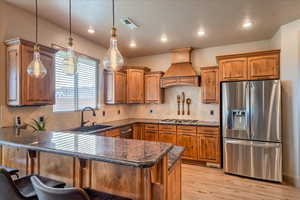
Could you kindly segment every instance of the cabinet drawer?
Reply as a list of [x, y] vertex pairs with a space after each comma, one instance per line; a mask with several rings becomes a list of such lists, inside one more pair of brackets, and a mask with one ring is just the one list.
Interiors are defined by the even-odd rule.
[[159, 125], [159, 131], [169, 131], [176, 132], [176, 126], [174, 125]]
[[159, 137], [158, 140], [159, 142], [170, 143], [174, 145], [176, 145], [176, 140], [177, 136], [176, 138], [176, 132], [175, 134], [172, 132], [167, 133], [167, 132], [165, 133], [159, 133]]
[[158, 131], [152, 130], [145, 130], [144, 137], [145, 140], [152, 141], [157, 141], [158, 139]]
[[219, 127], [210, 127], [200, 126], [202, 127], [197, 127], [197, 132], [198, 134], [215, 135], [219, 135]]
[[145, 129], [152, 130], [157, 130], [158, 132], [158, 124], [145, 124]]
[[186, 132], [195, 133], [195, 135], [197, 130], [196, 126], [177, 126], [177, 130], [178, 134], [180, 132], [188, 133]]
[[120, 129], [114, 129], [109, 131], [108, 131], [102, 136], [113, 137], [118, 137], [120, 134]]

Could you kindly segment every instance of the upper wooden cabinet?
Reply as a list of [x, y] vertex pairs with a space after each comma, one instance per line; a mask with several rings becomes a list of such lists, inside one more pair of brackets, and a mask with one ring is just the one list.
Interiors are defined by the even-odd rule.
[[164, 99], [164, 88], [163, 90], [160, 86], [160, 78], [162, 77], [163, 73], [164, 72], [149, 72], [145, 74], [145, 103], [152, 103], [159, 104], [163, 103]]
[[272, 50], [270, 51], [254, 52], [250, 53], [230, 55], [226, 56], [218, 56], [217, 59], [219, 63], [219, 71], [221, 81], [230, 81], [253, 80], [259, 80], [276, 79], [280, 79], [280, 74], [279, 70], [280, 66], [280, 50]]
[[5, 42], [7, 46], [7, 104], [11, 106], [21, 106], [44, 105], [51, 105], [55, 104], [55, 54], [57, 50], [41, 45], [39, 45], [40, 49], [41, 60], [47, 70], [47, 75], [42, 79], [38, 79], [30, 77], [27, 73], [27, 68], [33, 58], [33, 49], [34, 43], [20, 39], [16, 39], [14, 40], [10, 40]]
[[144, 81], [144, 75], [145, 71], [142, 69], [127, 69], [127, 103], [131, 104], [132, 103], [144, 103], [145, 94]]
[[105, 70], [104, 75], [104, 95], [105, 103], [108, 104], [122, 104], [126, 103], [126, 73], [120, 72], [106, 72]]
[[220, 69], [220, 73], [223, 81], [233, 81], [246, 80], [248, 75], [247, 60], [246, 56], [241, 58], [229, 59], [221, 60], [219, 63]]
[[248, 78], [251, 80], [266, 79], [278, 79], [279, 77], [279, 54], [274, 54], [272, 55], [260, 56], [250, 57], [248, 58], [249, 74]]
[[207, 67], [201, 68], [201, 78], [202, 96], [202, 102], [205, 103], [219, 103], [219, 69], [216, 65], [216, 67]]

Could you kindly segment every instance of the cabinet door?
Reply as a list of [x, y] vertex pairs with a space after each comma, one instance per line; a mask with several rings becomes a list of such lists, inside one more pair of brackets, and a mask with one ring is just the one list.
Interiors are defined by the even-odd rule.
[[248, 58], [249, 76], [248, 78], [251, 80], [273, 79], [279, 79], [279, 54], [275, 54], [277, 55], [268, 55], [264, 56], [250, 57]]
[[20, 172], [20, 176], [24, 176], [28, 174], [28, 168], [29, 164], [28, 157], [28, 151], [25, 149], [7, 146], [2, 146], [2, 165], [6, 167], [18, 169]]
[[13, 45], [15, 46], [8, 47], [7, 50], [7, 101], [8, 105], [20, 105], [20, 84], [21, 78], [20, 76], [21, 72], [21, 68], [20, 61], [21, 61], [19, 45]]
[[197, 160], [197, 136], [195, 136], [188, 134], [187, 134], [182, 133], [177, 135], [177, 145], [185, 147], [185, 150], [183, 154], [183, 158], [186, 159]]
[[115, 79], [115, 102], [118, 103], [126, 103], [126, 73], [116, 72]]
[[159, 132], [159, 137], [158, 141], [160, 142], [169, 143], [176, 145], [176, 132], [169, 132], [165, 131], [163, 132]]
[[134, 69], [128, 69], [127, 72], [127, 103], [144, 103], [144, 70]]
[[220, 60], [219, 64], [220, 70], [220, 77], [222, 81], [232, 81], [247, 80], [248, 76], [248, 72], [247, 59], [246, 57], [241, 57], [243, 58], [228, 59]]
[[219, 101], [219, 79], [218, 81], [219, 73], [218, 68], [207, 68], [209, 69], [205, 69], [201, 70], [201, 77], [202, 95], [202, 102], [205, 103], [218, 103]]
[[23, 105], [53, 105], [55, 102], [55, 92], [54, 87], [55, 83], [54, 64], [54, 55], [40, 50], [41, 60], [47, 70], [47, 75], [42, 79], [38, 79], [30, 77], [27, 73], [27, 67], [31, 62], [33, 58], [33, 48], [28, 46], [22, 45], [22, 102]]
[[158, 131], [149, 130], [145, 130], [144, 135], [144, 139], [150, 141], [157, 141], [158, 139]]
[[145, 103], [154, 103], [158, 104], [163, 102], [163, 89], [160, 88], [160, 82], [161, 74], [148, 74], [150, 75], [145, 75]]
[[133, 127], [133, 139], [142, 140], [144, 139], [144, 124], [134, 124]]
[[221, 162], [220, 161], [220, 141], [219, 136], [209, 135], [200, 135], [198, 138], [198, 158], [199, 160], [217, 163]]

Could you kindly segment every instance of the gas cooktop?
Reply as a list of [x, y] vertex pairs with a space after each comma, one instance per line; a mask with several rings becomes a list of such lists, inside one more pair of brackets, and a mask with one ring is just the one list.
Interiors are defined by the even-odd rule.
[[196, 124], [200, 121], [198, 120], [192, 120], [176, 119], [164, 119], [160, 121], [160, 123], [173, 124]]

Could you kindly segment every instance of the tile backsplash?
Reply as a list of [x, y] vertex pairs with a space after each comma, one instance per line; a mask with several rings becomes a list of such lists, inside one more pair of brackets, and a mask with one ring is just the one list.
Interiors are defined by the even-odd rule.
[[[201, 88], [199, 87], [182, 86], [176, 87], [165, 88], [165, 100], [164, 104], [149, 104], [131, 105], [129, 106], [130, 114], [131, 118], [148, 118], [163, 119], [167, 118], [178, 119], [195, 119], [203, 121], [219, 121], [219, 104], [205, 104], [201, 103]], [[184, 91], [186, 98], [191, 98], [192, 102], [190, 106], [190, 115], [187, 115], [187, 106], [185, 103], [185, 115], [178, 115], [177, 112], [178, 108], [177, 99], [177, 95], [181, 95]], [[182, 102], [180, 105], [180, 109], [182, 112]], [[211, 110], [214, 113], [211, 116]]]
[[[94, 122], [99, 123], [108, 121], [125, 119], [130, 118], [141, 118], [164, 119], [168, 118], [183, 119], [195, 119], [203, 121], [219, 121], [219, 104], [201, 104], [201, 87], [196, 87], [182, 86], [180, 87], [172, 87], [165, 90], [165, 104], [143, 104], [121, 105], [101, 105], [99, 109], [96, 112], [98, 116], [94, 117], [92, 116], [91, 112], [85, 112], [85, 119]], [[0, 105], [0, 126], [12, 126], [14, 123], [15, 116], [20, 116], [23, 122], [29, 123], [32, 119], [36, 119], [40, 116], [45, 116], [48, 130], [62, 130], [77, 127], [80, 125], [80, 112], [53, 112], [53, 106], [29, 107], [9, 107], [4, 105]], [[185, 115], [177, 115], [177, 95], [181, 95], [184, 91], [186, 98], [191, 98], [192, 102], [190, 106], [191, 115], [187, 115], [187, 106], [185, 103]], [[103, 116], [103, 111], [105, 111], [105, 116]], [[182, 103], [179, 108], [182, 109]], [[212, 111], [214, 115], [210, 115]]]

